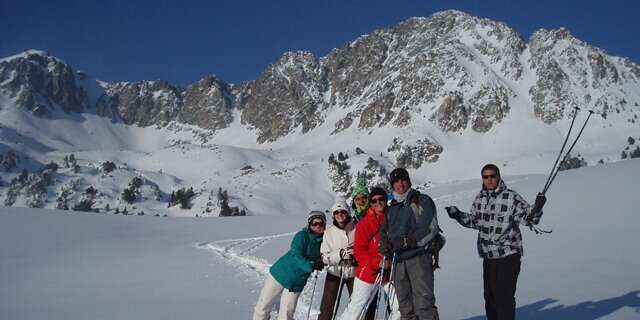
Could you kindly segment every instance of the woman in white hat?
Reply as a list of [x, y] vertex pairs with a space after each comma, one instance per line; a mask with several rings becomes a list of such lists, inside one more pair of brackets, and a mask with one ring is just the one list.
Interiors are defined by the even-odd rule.
[[333, 318], [334, 309], [337, 309], [343, 288], [346, 284], [350, 296], [353, 289], [354, 273], [356, 264], [353, 254], [353, 246], [355, 234], [354, 222], [352, 218], [345, 200], [342, 198], [337, 198], [331, 209], [333, 220], [333, 225], [326, 230], [323, 236], [323, 240], [320, 250], [323, 262], [328, 266], [318, 320], [329, 320]]

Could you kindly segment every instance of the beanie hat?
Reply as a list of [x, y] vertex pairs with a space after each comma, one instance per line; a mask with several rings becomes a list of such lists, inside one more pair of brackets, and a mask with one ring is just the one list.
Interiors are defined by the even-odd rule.
[[408, 171], [404, 168], [399, 167], [395, 169], [390, 173], [389, 178], [389, 182], [392, 186], [394, 182], [395, 182], [401, 179], [405, 179], [406, 180], [411, 184], [411, 183]]
[[371, 199], [375, 196], [380, 195], [387, 199], [387, 193], [383, 188], [377, 187], [375, 187], [371, 189], [370, 195], [370, 199]]
[[343, 210], [348, 212], [346, 213], [350, 213], [350, 211], [346, 203], [346, 201], [345, 199], [341, 197], [337, 197], [332, 207], [331, 208], [331, 213], [336, 213], [334, 212], [339, 211]]
[[352, 200], [359, 194], [364, 194], [367, 198], [369, 195], [366, 178], [362, 176], [358, 176], [356, 180], [356, 183], [352, 192], [351, 196]]
[[323, 223], [327, 224], [326, 223], [326, 217], [324, 213], [320, 211], [314, 210], [309, 213], [307, 221], [308, 221], [308, 224], [312, 224], [310, 223], [315, 219], [321, 219]]
[[499, 179], [501, 177], [499, 168], [496, 165], [492, 164], [487, 164], [482, 168], [481, 173], [488, 169], [489, 170], [495, 171]]

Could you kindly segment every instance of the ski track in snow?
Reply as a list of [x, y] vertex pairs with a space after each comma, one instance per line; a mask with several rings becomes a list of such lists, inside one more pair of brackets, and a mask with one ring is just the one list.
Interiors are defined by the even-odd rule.
[[[280, 234], [258, 237], [222, 240], [208, 242], [198, 243], [196, 247], [212, 252], [216, 258], [236, 269], [240, 270], [244, 275], [256, 281], [260, 286], [256, 291], [256, 300], [266, 277], [272, 264], [265, 260], [251, 255], [257, 250], [277, 238], [292, 236], [297, 232], [291, 232]], [[296, 310], [295, 319], [306, 319], [312, 292], [314, 279], [313, 274], [309, 277], [308, 282], [300, 296]], [[323, 277], [319, 276], [316, 286], [313, 307], [311, 311], [312, 316], [319, 314], [319, 310], [320, 298], [318, 294]], [[276, 312], [274, 311], [271, 316], [272, 320], [276, 318]], [[276, 303], [276, 311], [280, 303]]]

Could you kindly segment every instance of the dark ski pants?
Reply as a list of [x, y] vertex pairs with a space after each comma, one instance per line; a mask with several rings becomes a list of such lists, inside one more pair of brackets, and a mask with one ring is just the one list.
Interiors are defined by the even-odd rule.
[[484, 259], [483, 265], [484, 294], [486, 315], [488, 320], [515, 320], [515, 308], [516, 307], [515, 296], [518, 276], [520, 272], [521, 260], [521, 254], [513, 254], [502, 258], [494, 259]]
[[434, 284], [434, 273], [431, 255], [423, 254], [398, 263], [397, 261], [395, 270], [394, 281], [402, 320], [439, 320], [439, 315], [435, 305]]
[[[340, 278], [327, 272], [320, 308], [320, 313], [317, 319], [320, 320], [331, 320], [333, 315], [333, 310], [339, 291], [343, 290], [338, 286], [340, 286]], [[346, 284], [346, 286], [350, 297], [354, 289], [353, 288], [354, 278], [343, 279], [343, 288]], [[342, 293], [344, 296], [344, 291]]]

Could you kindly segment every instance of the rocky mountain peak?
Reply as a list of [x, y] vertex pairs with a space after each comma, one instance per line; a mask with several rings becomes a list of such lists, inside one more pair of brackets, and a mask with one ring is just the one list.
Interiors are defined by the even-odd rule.
[[251, 94], [242, 99], [239, 108], [243, 110], [241, 118], [242, 123], [250, 126], [258, 130], [258, 142], [273, 141], [289, 133], [300, 125], [303, 132], [307, 132], [320, 123], [319, 115], [317, 111], [321, 102], [324, 84], [318, 63], [312, 53], [300, 51], [298, 52], [287, 52], [265, 70], [255, 82], [251, 83], [247, 89]]
[[534, 33], [529, 42], [530, 57], [529, 61], [531, 68], [536, 74], [537, 78], [536, 82], [529, 91], [533, 104], [535, 116], [548, 124], [570, 116], [574, 107], [588, 107], [604, 115], [616, 105], [619, 111], [628, 109], [624, 82], [639, 84], [637, 75], [638, 65], [627, 60], [608, 55], [604, 50], [593, 47], [583, 41], [576, 38], [565, 28], [553, 30], [540, 30]]
[[63, 61], [50, 55], [46, 52], [37, 50], [29, 50], [19, 54], [0, 60], [0, 90], [10, 98], [15, 100], [18, 106], [40, 117], [49, 117], [55, 109], [60, 108], [65, 112], [81, 112], [90, 107], [87, 92], [76, 83], [76, 76], [72, 68]]
[[227, 127], [232, 120], [232, 111], [234, 99], [228, 84], [214, 75], [208, 75], [197, 82], [196, 84], [188, 86], [183, 93], [182, 107], [178, 113], [176, 120], [182, 123], [191, 124], [205, 129], [216, 130]]
[[105, 89], [112, 98], [113, 103], [124, 122], [128, 124], [136, 124], [142, 126], [147, 126], [155, 124], [163, 125], [174, 119], [177, 115], [180, 109], [182, 102], [182, 94], [180, 89], [164, 80], [156, 80], [152, 81], [121, 82], [109, 84]]

